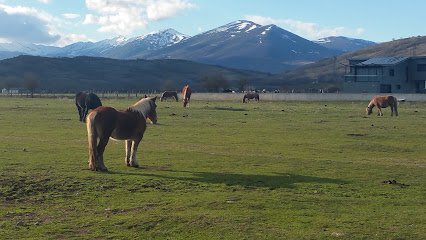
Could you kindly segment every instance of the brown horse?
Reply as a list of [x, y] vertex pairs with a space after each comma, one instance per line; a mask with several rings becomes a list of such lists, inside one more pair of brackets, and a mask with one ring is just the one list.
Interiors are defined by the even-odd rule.
[[178, 96], [176, 91], [165, 91], [161, 94], [160, 99], [160, 101], [167, 100], [165, 99], [171, 98], [175, 98], [176, 102], [178, 102]]
[[79, 116], [79, 120], [84, 123], [89, 109], [94, 109], [100, 106], [102, 106], [101, 100], [99, 98], [96, 94], [92, 93], [90, 93], [80, 92], [76, 94], [75, 99], [75, 104], [78, 110]]
[[192, 92], [191, 88], [189, 88], [189, 85], [185, 85], [182, 90], [183, 104], [184, 107], [187, 107], [190, 101], [190, 99]]
[[372, 109], [376, 106], [378, 109], [378, 116], [383, 116], [383, 114], [381, 108], [385, 108], [389, 106], [390, 106], [391, 110], [391, 115], [392, 117], [395, 111], [395, 115], [398, 116], [398, 112], [397, 107], [398, 103], [397, 102], [397, 98], [396, 98], [392, 96], [374, 96], [368, 105], [366, 109], [366, 112], [369, 116], [372, 112]]
[[138, 163], [136, 159], [136, 152], [139, 144], [143, 137], [146, 127], [146, 119], [149, 118], [154, 124], [157, 122], [156, 103], [155, 104], [156, 97], [152, 98], [143, 98], [123, 111], [118, 111], [114, 108], [101, 106], [92, 111], [87, 117], [87, 124], [89, 152], [89, 169], [96, 171], [107, 171], [103, 159], [103, 154], [110, 137], [117, 140], [125, 140], [125, 147], [126, 153], [125, 162], [127, 166], [138, 167]]
[[248, 100], [253, 99], [257, 100], [259, 103], [259, 94], [255, 92], [249, 92], [245, 94], [243, 98], [243, 103], [246, 103]]

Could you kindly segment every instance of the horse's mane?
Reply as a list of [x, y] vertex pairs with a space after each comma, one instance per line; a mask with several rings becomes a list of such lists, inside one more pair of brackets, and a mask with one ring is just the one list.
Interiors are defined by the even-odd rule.
[[141, 115], [145, 118], [147, 118], [148, 113], [154, 108], [154, 101], [150, 98], [143, 98], [131, 106], [126, 109], [126, 111], [130, 112], [134, 112]]

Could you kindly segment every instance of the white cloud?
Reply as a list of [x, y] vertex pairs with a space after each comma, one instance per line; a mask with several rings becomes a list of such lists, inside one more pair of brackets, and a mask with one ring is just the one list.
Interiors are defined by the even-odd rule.
[[51, 1], [49, 0], [37, 0], [42, 3], [47, 4]]
[[113, 1], [107, 0], [86, 0], [86, 5], [89, 10], [93, 11], [93, 14], [86, 14], [83, 24], [95, 24], [100, 26], [98, 29], [99, 32], [113, 32], [111, 33], [126, 35], [131, 33], [137, 29], [146, 27], [149, 21], [155, 21], [172, 17], [187, 9], [193, 8], [195, 6], [187, 0], [117, 0]]
[[69, 13], [65, 13], [61, 15], [63, 16], [63, 17], [67, 19], [75, 19], [80, 17], [80, 16], [79, 14]]
[[37, 9], [19, 6], [13, 7], [6, 5], [0, 3], [0, 38], [6, 39], [10, 41], [19, 41], [37, 43], [52, 43], [59, 39], [60, 36], [54, 33], [54, 28], [52, 25], [54, 18], [50, 15], [42, 11], [37, 10]]
[[365, 32], [364, 28], [351, 29], [344, 27], [340, 26], [336, 27], [326, 27], [320, 26], [316, 23], [304, 22], [298, 20], [288, 19], [276, 19], [268, 17], [253, 15], [247, 15], [246, 19], [257, 23], [263, 25], [275, 24], [289, 31], [306, 38], [313, 40], [325, 37], [334, 36], [339, 36], [356, 37], [361, 35]]
[[181, 11], [195, 7], [194, 6], [194, 5], [186, 1], [178, 0], [164, 0], [162, 1], [155, 1], [150, 4], [147, 5], [147, 9], [146, 10], [148, 19], [153, 20], [158, 20], [171, 17], [176, 15]]

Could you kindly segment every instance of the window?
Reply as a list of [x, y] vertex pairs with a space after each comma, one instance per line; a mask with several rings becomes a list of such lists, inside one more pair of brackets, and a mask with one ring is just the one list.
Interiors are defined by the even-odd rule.
[[425, 72], [426, 70], [426, 64], [418, 64], [417, 67], [417, 71], [420, 72]]
[[389, 72], [389, 76], [394, 76], [395, 72], [394, 73], [394, 69], [390, 69]]
[[401, 89], [401, 85], [396, 85], [396, 89], [400, 90]]

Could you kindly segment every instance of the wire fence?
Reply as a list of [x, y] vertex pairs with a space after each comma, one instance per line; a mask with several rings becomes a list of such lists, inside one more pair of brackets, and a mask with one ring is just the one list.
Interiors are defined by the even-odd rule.
[[[376, 95], [388, 95], [381, 93], [259, 93], [260, 97], [260, 101], [365, 101], [369, 100]], [[190, 100], [221, 101], [242, 101], [244, 93], [193, 93]], [[160, 96], [162, 92], [152, 91], [145, 92], [93, 92], [101, 98], [112, 99], [127, 99], [141, 98], [145, 96]], [[391, 94], [401, 101], [426, 102], [426, 94], [398, 93], [399, 94]], [[76, 93], [42, 93], [33, 93], [33, 98], [74, 98]], [[14, 97], [31, 98], [31, 93], [1, 93], [0, 97]], [[182, 96], [178, 93], [180, 100]]]

